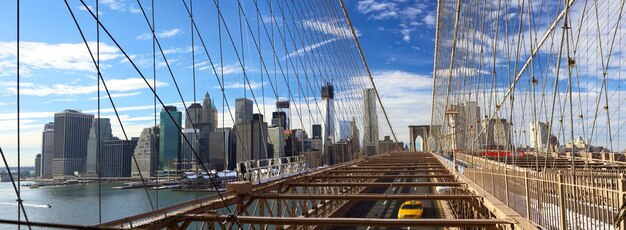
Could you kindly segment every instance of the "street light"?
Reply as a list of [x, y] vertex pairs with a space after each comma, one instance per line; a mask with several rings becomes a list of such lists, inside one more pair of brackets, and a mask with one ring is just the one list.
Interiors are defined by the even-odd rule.
[[445, 116], [447, 117], [448, 121], [448, 125], [451, 129], [451, 134], [450, 134], [452, 145], [451, 143], [452, 154], [454, 169], [456, 171], [458, 171], [456, 156], [455, 149], [456, 151], [456, 127], [458, 115], [459, 113], [455, 105], [451, 105], [449, 109], [445, 112]]

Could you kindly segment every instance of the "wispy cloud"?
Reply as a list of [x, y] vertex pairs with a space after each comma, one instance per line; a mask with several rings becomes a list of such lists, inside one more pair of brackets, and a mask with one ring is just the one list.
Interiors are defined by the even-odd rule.
[[[249, 87], [247, 83], [234, 82], [232, 83], [226, 83], [224, 87], [226, 89], [240, 89], [244, 88], [249, 89], [249, 88], [253, 89], [253, 90], [261, 87], [267, 84], [268, 83], [263, 83], [252, 81], [250, 81], [250, 83]], [[217, 89], [221, 88], [218, 86], [213, 87]]]
[[436, 25], [436, 12], [430, 12], [423, 18], [423, 22], [427, 25], [433, 27]]
[[[117, 98], [126, 97], [135, 96], [141, 94], [141, 92], [132, 92], [128, 93], [124, 93], [110, 94], [110, 97], [113, 98]], [[101, 95], [101, 100], [107, 100], [108, 96], [109, 95], [103, 94], [105, 95]], [[89, 98], [89, 100], [98, 100], [98, 97], [91, 97], [93, 98]]]
[[[342, 38], [351, 38], [352, 36], [351, 31], [348, 25], [343, 25], [341, 21], [335, 20], [303, 20], [303, 24], [305, 28], [317, 31], [337, 37]], [[357, 36], [359, 36], [362, 34], [357, 30], [355, 29]]]
[[[227, 64], [223, 66], [220, 66], [219, 63], [214, 63], [217, 73], [220, 74], [223, 72], [224, 75], [237, 74], [243, 73], [243, 71], [240, 65], [238, 64]], [[206, 61], [197, 63], [196, 62], [196, 66], [197, 70], [202, 71], [208, 71], [206, 70], [213, 72], [212, 68], [209, 61]], [[254, 71], [254, 69], [252, 68], [246, 68], [246, 72]]]
[[412, 35], [417, 29], [418, 25], [427, 25], [431, 27], [435, 25], [435, 13], [430, 11], [425, 11], [429, 6], [425, 3], [406, 1], [378, 0], [364, 0], [357, 3], [357, 12], [367, 15], [369, 19], [376, 20], [400, 20], [397, 25], [401, 28], [396, 28], [388, 29], [389, 31], [393, 31], [401, 35], [403, 41], [409, 43], [412, 39]]
[[[85, 5], [82, 5], [82, 4], [78, 6], [78, 9], [82, 11], [90, 11], [95, 13], [95, 8], [91, 5], [87, 5], [87, 7], [83, 6]], [[102, 11], [98, 11], [99, 16], [103, 15]]]
[[[162, 31], [156, 33], [156, 36], [159, 38], [170, 38], [175, 36], [181, 33], [181, 30], [177, 28], [173, 28], [175, 29], [171, 29]], [[136, 37], [139, 40], [147, 40], [152, 39], [152, 34], [150, 33], [144, 33]]]
[[283, 60], [290, 57], [300, 55], [305, 54], [305, 50], [307, 52], [309, 52], [314, 49], [318, 48], [324, 45], [332, 42], [337, 40], [337, 38], [333, 38], [317, 43], [304, 47], [300, 48], [295, 51], [293, 51], [284, 57]]
[[49, 104], [47, 103], [62, 102], [72, 102], [77, 101], [77, 99], [71, 98], [58, 98], [54, 99], [51, 99], [47, 101], [46, 101], [42, 103]]
[[357, 5], [357, 10], [361, 13], [366, 14], [370, 14], [371, 18], [379, 20], [383, 19], [396, 18], [398, 15], [398, 5], [394, 2], [386, 1], [366, 0], [362, 0]]
[[110, 9], [114, 11], [121, 12], [127, 12], [135, 14], [141, 13], [140, 9], [137, 8], [131, 5], [124, 0], [101, 0], [100, 3], [106, 6]]
[[[37, 96], [64, 95], [77, 95], [94, 93], [98, 90], [96, 85], [86, 85], [58, 84], [48, 85], [29, 82], [20, 82], [20, 95]], [[110, 79], [105, 81], [109, 90], [113, 92], [124, 92], [142, 89], [147, 89], [146, 83], [140, 78], [129, 78], [125, 79]], [[6, 82], [7, 86], [6, 90], [13, 94], [17, 94], [17, 89], [15, 86], [15, 82]], [[167, 86], [168, 84], [163, 82], [157, 81], [157, 86]], [[100, 90], [104, 90], [103, 86]]]
[[[52, 69], [76, 71], [86, 71], [95, 72], [95, 68], [91, 58], [89, 52], [84, 43], [59, 43], [55, 44], [40, 42], [26, 42], [22, 41], [20, 44], [20, 65], [27, 71], [31, 69]], [[16, 61], [16, 42], [0, 42], [0, 72], [15, 74], [14, 68]], [[118, 58], [120, 55], [116, 47], [100, 42], [100, 61], [106, 61]], [[88, 42], [89, 46], [94, 47], [98, 44], [95, 42]], [[96, 49], [92, 48], [92, 51]]]

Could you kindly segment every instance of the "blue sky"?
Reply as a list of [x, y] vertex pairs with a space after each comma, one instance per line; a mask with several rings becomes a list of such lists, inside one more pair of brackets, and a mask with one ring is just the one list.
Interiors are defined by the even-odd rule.
[[[45, 1], [23, 0], [21, 8], [21, 103], [22, 165], [33, 165], [34, 155], [41, 151], [41, 132], [45, 123], [53, 120], [53, 113], [68, 108], [94, 113], [97, 106], [97, 85], [94, 65], [63, 1]], [[408, 141], [408, 124], [427, 124], [430, 113], [434, 36], [434, 26], [436, 15], [436, 3], [432, 1], [390, 0], [345, 1], [351, 18], [359, 34], [359, 39], [390, 117], [393, 126], [401, 141]], [[270, 18], [267, 1], [259, 1], [261, 13], [257, 16], [253, 1], [242, 1], [253, 31], [260, 34], [247, 34], [245, 23], [242, 30], [243, 42], [239, 36], [239, 23], [236, 1], [222, 1], [220, 7], [231, 33], [238, 53], [235, 53], [222, 25], [222, 38], [225, 93], [232, 107], [234, 98], [243, 96], [242, 71], [237, 54], [246, 62], [246, 72], [260, 103], [266, 99], [262, 106], [271, 113], [275, 97], [267, 80], [252, 38], [260, 39], [261, 49], [267, 68], [273, 70], [271, 47], [257, 20], [263, 19], [269, 30], [272, 20], [280, 23], [281, 18]], [[129, 136], [138, 136], [142, 129], [154, 123], [153, 98], [146, 85], [112, 41], [101, 31], [101, 71], [119, 109], [122, 120]], [[181, 1], [160, 1], [156, 0], [156, 32], [186, 103], [193, 102], [191, 29], [188, 15]], [[0, 117], [0, 143], [11, 165], [16, 165], [16, 116], [15, 1], [5, 1], [0, 4]], [[136, 2], [131, 0], [100, 0], [101, 21], [129, 55], [146, 77], [152, 80], [152, 45], [150, 31]], [[195, 1], [194, 6], [194, 18], [214, 63], [219, 66], [219, 45], [217, 31], [217, 16], [214, 1]], [[199, 101], [207, 90], [212, 97], [217, 99], [216, 106], [222, 113], [222, 98], [218, 83], [197, 36], [195, 40], [196, 90]], [[157, 49], [157, 90], [166, 104], [182, 105], [168, 71]], [[306, 48], [319, 52], [354, 42], [340, 34], [348, 29], [342, 26], [332, 31], [322, 31], [317, 27], [307, 28], [319, 33], [324, 41]], [[68, 1], [94, 51], [96, 42], [94, 21], [79, 1]], [[290, 68], [287, 77], [292, 80], [295, 76], [286, 57], [296, 49], [288, 38], [288, 52], [278, 48], [277, 53], [285, 68]], [[110, 117], [114, 115], [105, 93], [101, 92], [103, 116]], [[278, 97], [289, 98], [286, 85], [278, 76]], [[328, 18], [307, 18], [312, 25], [326, 25], [335, 22]], [[147, 13], [151, 12], [150, 1], [141, 1]], [[113, 122], [114, 134], [121, 136], [118, 122]], [[381, 127], [382, 135], [390, 135], [388, 128]], [[232, 123], [227, 113], [225, 120], [227, 126]], [[85, 1], [93, 9], [95, 1]], [[302, 44], [296, 42], [295, 47], [302, 50]], [[292, 128], [299, 126], [298, 122], [292, 122]], [[380, 115], [381, 126], [386, 125]], [[285, 27], [275, 29], [285, 31]]]

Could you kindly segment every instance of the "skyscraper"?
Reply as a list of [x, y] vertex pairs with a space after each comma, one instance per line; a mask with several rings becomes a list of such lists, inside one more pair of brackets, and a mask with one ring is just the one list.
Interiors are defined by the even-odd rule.
[[341, 120], [343, 121], [339, 121], [339, 126], [340, 130], [339, 131], [339, 140], [345, 140], [351, 137], [352, 132], [352, 128], [351, 123], [350, 121]]
[[141, 176], [146, 178], [152, 176], [156, 176], [158, 166], [159, 144], [159, 136], [160, 128], [155, 126], [150, 128], [144, 128], [140, 136], [134, 151], [134, 155], [137, 162], [138, 168], [135, 164], [131, 164], [132, 167], [131, 174], [132, 177], [139, 177], [141, 171]]
[[160, 125], [159, 148], [159, 164], [158, 170], [170, 172], [175, 171], [178, 169], [176, 165], [180, 160], [181, 140], [181, 130], [180, 130], [182, 119], [182, 113], [178, 111], [175, 106], [166, 106], [160, 113]]
[[210, 134], [210, 141], [209, 139], [210, 146], [210, 150], [211, 166], [217, 170], [221, 169], [220, 168], [219, 162], [220, 158], [223, 162], [223, 168], [233, 170], [236, 166], [236, 157], [235, 152], [233, 146], [232, 148], [234, 142], [233, 133], [229, 127], [215, 129], [217, 131]]
[[[200, 154], [199, 147], [199, 141], [197, 137], [199, 130], [189, 129], [183, 129], [183, 135], [180, 140], [181, 142], [181, 154], [179, 164], [180, 164], [179, 169], [185, 171], [190, 171], [198, 166], [201, 163], [199, 162], [206, 163], [208, 162], [208, 156]], [[200, 162], [194, 154], [199, 154], [197, 155], [201, 158]]]
[[272, 126], [281, 127], [284, 129], [288, 129], [288, 125], [287, 116], [285, 112], [283, 111], [276, 111], [272, 113], [272, 118], [271, 122]]
[[321, 124], [313, 124], [312, 127], [312, 139], [320, 139], [322, 138], [321, 133], [322, 135], [322, 129]]
[[360, 136], [356, 121], [354, 117], [352, 117], [352, 119], [350, 123], [351, 125], [351, 133], [352, 135], [351, 139], [353, 147], [354, 153], [359, 152], [360, 146]]
[[[85, 172], [85, 176], [97, 177], [98, 175], [97, 167], [98, 163], [102, 158], [102, 150], [104, 141], [113, 139], [111, 126], [109, 118], [94, 118], [90, 130], [87, 148], [87, 152]], [[98, 124], [100, 125], [100, 129], [98, 131]], [[100, 135], [99, 137], [98, 132]], [[100, 147], [97, 146], [100, 145]]]
[[325, 106], [325, 115], [324, 120], [325, 118], [324, 139], [324, 144], [333, 143], [335, 142], [335, 125], [334, 114], [335, 116], [334, 109], [334, 86], [330, 83], [327, 82], [325, 86], [322, 87], [321, 93]]
[[[202, 160], [202, 163], [208, 164], [208, 163], [212, 150], [209, 145], [210, 145], [210, 134], [216, 130], [217, 124], [217, 110], [215, 106], [214, 102], [210, 97], [210, 95], [206, 92], [202, 105], [199, 116], [200, 118], [199, 123], [196, 127], [197, 133], [197, 140], [198, 144], [196, 150], [197, 153]], [[198, 167], [200, 163], [193, 155], [194, 163], [195, 161]]]
[[542, 152], [546, 151], [547, 146], [548, 142], [548, 129], [549, 127], [547, 123], [541, 122], [538, 122], [534, 123], [530, 123], [530, 147], [534, 149], [535, 149], [536, 152]]
[[479, 149], [481, 145], [482, 141], [478, 138], [478, 134], [480, 131], [480, 123], [481, 117], [480, 108], [476, 101], [466, 101], [459, 111], [459, 118], [457, 118], [457, 122], [462, 123], [461, 126], [458, 124], [456, 125], [460, 127], [459, 133], [463, 140], [459, 140], [464, 143], [460, 143], [459, 148], [474, 149]]
[[235, 119], [236, 119], [235, 123], [238, 124], [242, 123], [246, 121], [249, 121], [253, 119], [253, 103], [251, 100], [244, 98], [237, 98], [235, 102]]
[[207, 133], [215, 131], [217, 127], [217, 110], [213, 101], [207, 91], [203, 100], [200, 113], [200, 119], [199, 121], [200, 125], [196, 126], [196, 129], [200, 129], [202, 133]]
[[505, 119], [494, 119], [486, 121], [487, 145], [487, 149], [505, 149], [509, 148], [511, 143], [510, 128], [510, 123]]
[[41, 162], [42, 164], [41, 160], [42, 154], [37, 154], [35, 160], [35, 177], [40, 177], [41, 175]]
[[363, 141], [364, 151], [364, 155], [374, 155], [379, 153], [379, 133], [378, 126], [377, 109], [376, 91], [372, 88], [367, 88], [369, 89], [364, 89], [363, 94], [364, 105], [363, 109], [364, 119], [363, 117], [364, 133]]
[[78, 172], [82, 170], [85, 164], [85, 160], [87, 153], [87, 144], [88, 142], [90, 129], [94, 116], [90, 114], [86, 114], [75, 110], [69, 110], [69, 109], [59, 113], [55, 113], [55, 117], [54, 122], [55, 126], [54, 131], [54, 147], [52, 173], [54, 177], [74, 176]]
[[41, 164], [41, 178], [52, 178], [52, 167], [54, 147], [54, 122], [50, 122], [44, 126], [44, 130], [42, 133], [42, 148], [41, 152], [42, 156]]
[[266, 156], [267, 150], [267, 140], [268, 134], [267, 123], [261, 120], [248, 120], [237, 124], [234, 127], [237, 148], [236, 149], [236, 153], [237, 155], [236, 160], [237, 162], [250, 160], [265, 159], [268, 157]]
[[208, 165], [210, 169], [214, 169], [220, 171], [226, 169], [230, 157], [231, 143], [231, 132], [230, 128], [219, 128], [214, 132], [210, 133], [209, 138], [209, 156]]
[[268, 128], [268, 144], [272, 147], [268, 149], [272, 150], [271, 156], [275, 158], [284, 157], [285, 155], [285, 144], [284, 131], [283, 127], [279, 126], [276, 126]]
[[120, 140], [116, 138], [104, 141], [103, 145], [101, 163], [100, 161], [101, 168], [100, 173], [102, 177], [130, 177], [131, 175], [132, 154], [137, 144], [138, 138], [133, 138], [130, 140]]
[[187, 108], [186, 113], [187, 113], [185, 117], [185, 129], [189, 129], [198, 128], [201, 120], [201, 113], [203, 108], [201, 104], [197, 103], [193, 103]]

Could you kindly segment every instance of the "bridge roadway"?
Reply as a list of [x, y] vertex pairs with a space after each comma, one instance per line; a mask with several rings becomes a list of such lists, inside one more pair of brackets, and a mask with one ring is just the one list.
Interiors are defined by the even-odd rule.
[[[393, 219], [397, 218], [398, 211], [403, 201], [380, 201], [363, 200], [359, 201], [350, 202], [348, 210], [342, 216], [353, 218], [376, 218]], [[422, 186], [417, 187], [390, 187], [386, 188], [382, 187], [371, 188], [366, 191], [367, 193], [382, 194], [431, 194], [435, 191], [434, 187]], [[424, 200], [422, 203], [424, 210], [422, 218], [433, 219], [441, 219], [446, 218], [444, 214], [439, 201], [429, 200]], [[352, 227], [348, 228], [344, 227], [331, 229], [372, 229], [370, 230], [379, 229], [403, 229], [399, 227], [376, 227], [374, 228], [362, 226], [363, 227]], [[385, 178], [377, 180], [377, 182], [413, 182], [413, 179], [399, 179]], [[418, 178], [415, 182], [430, 182], [431, 180], [427, 178]], [[410, 229], [440, 229], [436, 227], [414, 227]]]
[[[146, 213], [102, 224], [98, 227], [162, 229], [163, 228], [186, 229], [193, 223], [199, 223], [212, 229], [231, 229], [241, 225], [246, 229], [307, 229], [311, 227], [338, 229], [401, 229], [421, 227], [429, 229], [448, 227], [468, 227], [507, 228], [515, 224], [505, 216], [498, 216], [497, 207], [486, 208], [483, 204], [481, 196], [468, 191], [466, 183], [457, 181], [455, 176], [434, 155], [427, 153], [410, 153], [404, 152], [362, 158], [330, 167], [287, 177], [252, 186], [249, 182], [232, 183], [228, 192], [222, 194], [222, 198], [213, 197], [171, 206]], [[421, 200], [426, 209], [422, 219], [396, 219], [397, 211], [402, 203], [408, 200]], [[444, 217], [440, 207], [442, 202], [448, 202], [455, 215]], [[433, 191], [435, 186], [455, 187], [452, 193], [438, 194]], [[224, 208], [228, 206], [234, 211], [230, 215]]]

